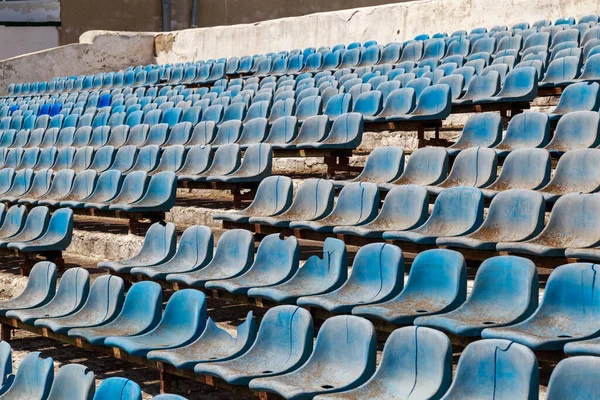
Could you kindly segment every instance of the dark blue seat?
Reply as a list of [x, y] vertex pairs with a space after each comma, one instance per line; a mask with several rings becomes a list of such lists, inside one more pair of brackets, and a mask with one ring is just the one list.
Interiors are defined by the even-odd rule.
[[482, 340], [468, 345], [463, 352], [459, 360], [454, 380], [448, 391], [441, 399], [448, 400], [454, 400], [470, 398], [495, 398], [536, 400], [539, 396], [539, 379], [538, 364], [534, 353], [525, 346], [506, 340]]
[[418, 326], [425, 326], [448, 332], [454, 335], [464, 337], [478, 337], [486, 327], [494, 327], [507, 326], [523, 321], [533, 314], [538, 304], [538, 277], [534, 262], [523, 258], [512, 256], [491, 257], [483, 262], [477, 272], [472, 290], [469, 297], [459, 308], [443, 314], [419, 317], [413, 323]]
[[391, 299], [400, 293], [403, 287], [404, 261], [402, 251], [397, 247], [389, 244], [379, 243], [372, 243], [360, 248], [355, 257], [349, 278], [338, 289], [321, 294], [300, 297], [297, 301], [300, 306], [322, 308], [330, 312], [341, 313], [348, 313], [356, 306], [383, 302]]

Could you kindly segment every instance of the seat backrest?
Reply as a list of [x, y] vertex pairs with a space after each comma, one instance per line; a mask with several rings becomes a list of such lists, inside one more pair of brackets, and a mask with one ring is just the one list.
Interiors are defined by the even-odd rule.
[[117, 377], [112, 377], [102, 381], [97, 390], [94, 396], [94, 400], [106, 400], [110, 399], [121, 400], [141, 400], [142, 396], [141, 389], [138, 384], [128, 379]]
[[41, 359], [41, 352], [31, 352], [24, 357], [20, 364], [12, 385], [8, 389], [2, 396], [6, 398], [19, 398], [22, 396], [29, 398], [37, 398], [44, 399], [48, 397], [54, 377], [54, 367], [52, 358], [49, 357], [45, 359]]
[[555, 130], [553, 138], [547, 146], [550, 151], [565, 151], [573, 149], [597, 147], [600, 142], [600, 113], [591, 111], [576, 111], [563, 116], [558, 123]]
[[403, 150], [398, 147], [378, 147], [371, 152], [368, 157], [362, 172], [357, 179], [370, 182], [381, 183], [392, 182], [400, 176], [404, 170], [405, 159]]
[[439, 236], [453, 236], [470, 233], [479, 227], [483, 221], [483, 197], [481, 191], [474, 188], [461, 186], [446, 189], [439, 194], [435, 201], [432, 211], [428, 220], [418, 230], [433, 232]]
[[473, 147], [477, 146], [482, 147], [491, 147], [499, 143], [502, 137], [502, 120], [498, 113], [479, 113], [469, 118], [464, 125], [463, 130], [457, 144], [459, 143], [465, 147]]
[[559, 102], [552, 114], [566, 114], [575, 111], [598, 111], [600, 107], [600, 98], [599, 94], [600, 90], [600, 85], [595, 82], [584, 82], [580, 83], [575, 83], [570, 85], [565, 88], [559, 100]]
[[239, 168], [241, 160], [241, 156], [240, 145], [232, 143], [220, 146], [215, 152], [211, 166], [204, 174], [207, 176], [222, 176], [227, 175]]
[[429, 185], [438, 183], [445, 179], [448, 173], [448, 169], [449, 159], [447, 150], [439, 147], [428, 147], [415, 150], [409, 160], [402, 175], [399, 180], [404, 184], [414, 184]]
[[95, 378], [94, 373], [84, 366], [79, 364], [69, 364], [61, 367], [53, 381], [48, 400], [67, 400], [90, 399], [95, 391]]
[[510, 141], [511, 144], [515, 142], [522, 143], [524, 147], [539, 147], [544, 146], [550, 141], [550, 121], [547, 114], [536, 112], [529, 112], [519, 114], [513, 117], [509, 123], [504, 140], [506, 142]]
[[476, 147], [472, 147], [460, 152], [456, 158], [451, 171], [447, 179], [444, 183], [451, 183], [455, 185], [478, 187], [484, 187], [493, 182], [496, 178], [498, 164], [496, 152], [488, 148]]
[[273, 122], [268, 136], [264, 143], [281, 144], [290, 142], [295, 139], [298, 133], [298, 125], [296, 117], [289, 116], [279, 118]]
[[591, 356], [577, 356], [579, 357], [568, 358], [559, 362], [554, 369], [550, 378], [546, 395], [546, 400], [556, 400], [569, 398], [573, 399], [578, 398], [594, 398], [599, 396], [598, 379], [600, 358]]

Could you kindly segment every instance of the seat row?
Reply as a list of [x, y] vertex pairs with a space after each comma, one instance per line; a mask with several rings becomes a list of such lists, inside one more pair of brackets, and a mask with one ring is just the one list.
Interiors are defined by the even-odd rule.
[[[29, 353], [21, 360], [16, 374], [11, 373], [13, 365], [11, 345], [3, 340], [0, 344], [0, 399], [15, 399], [22, 398], [23, 393], [27, 393], [27, 399], [36, 400], [63, 400], [67, 398], [75, 400], [142, 400], [141, 388], [135, 382], [122, 378], [113, 377], [103, 380], [97, 390], [95, 384], [95, 374], [82, 364], [68, 364], [60, 367], [55, 376], [53, 359], [49, 357], [43, 359], [40, 352]], [[177, 395], [163, 394], [165, 395], [154, 396], [153, 399], [164, 400], [185, 400], [185, 398]]]
[[[199, 291], [188, 289], [179, 291], [171, 296], [161, 317], [162, 289], [154, 282], [135, 283], [124, 297], [122, 278], [108, 275], [96, 278], [82, 307], [67, 314], [50, 309], [59, 295], [66, 295], [89, 284], [85, 276], [74, 282], [80, 269], [68, 270], [71, 276], [63, 278], [56, 294], [49, 286], [56, 280], [50, 265], [38, 264], [33, 270], [25, 292], [45, 292], [47, 299], [36, 298], [29, 301], [8, 300], [0, 304], [3, 314], [58, 333], [83, 339], [97, 345], [116, 347], [132, 355], [171, 364], [180, 369], [192, 369], [198, 374], [215, 376], [233, 385], [248, 385], [252, 390], [275, 393], [288, 398], [361, 398], [369, 392], [369, 398], [402, 398], [407, 393], [417, 393], [426, 398], [454, 399], [475, 393], [483, 394], [490, 390], [511, 398], [538, 399], [539, 381], [537, 361], [533, 352], [521, 344], [499, 339], [483, 340], [469, 345], [462, 353], [454, 381], [452, 381], [452, 349], [449, 339], [441, 332], [425, 327], [407, 327], [396, 330], [387, 340], [380, 365], [376, 368], [376, 335], [373, 325], [365, 319], [355, 316], [335, 316], [325, 321], [313, 346], [313, 322], [309, 311], [295, 306], [283, 305], [268, 310], [258, 327], [249, 313], [246, 321], [238, 327], [238, 338], [234, 339], [215, 324], [207, 315], [205, 296]], [[565, 385], [565, 369], [573, 368], [578, 371], [597, 364], [596, 357], [577, 357], [560, 363], [551, 379], [547, 399], [553, 399], [574, 391], [593, 397], [597, 395], [597, 388], [588, 374], [582, 374], [578, 380]], [[504, 351], [502, 368], [485, 368], [496, 361], [498, 349]], [[468, 371], [479, 369], [476, 383]], [[94, 313], [94, 308], [102, 308], [103, 314]], [[405, 376], [405, 380], [398, 381], [397, 376]]]

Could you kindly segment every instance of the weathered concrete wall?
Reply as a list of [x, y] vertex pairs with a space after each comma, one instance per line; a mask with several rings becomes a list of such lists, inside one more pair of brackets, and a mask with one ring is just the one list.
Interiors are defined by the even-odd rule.
[[30, 82], [44, 80], [50, 80], [54, 77], [84, 74], [95, 74], [101, 72], [119, 70], [131, 65], [137, 65], [153, 62], [153, 50], [154, 34], [146, 33], [101, 32], [91, 31], [81, 36], [81, 43], [64, 46], [8, 59], [0, 61], [0, 93], [5, 94], [9, 83], [18, 82]]
[[412, 2], [308, 15], [241, 25], [194, 29], [157, 35], [158, 63], [166, 63], [218, 57], [226, 57], [313, 46], [331, 45], [359, 40], [375, 39], [382, 43], [407, 40], [420, 33], [451, 32], [458, 29], [470, 29], [481, 26], [489, 27], [501, 23], [508, 24], [524, 21], [533, 21], [544, 18], [554, 19], [565, 16], [579, 16], [600, 12], [600, 2], [593, 0], [550, 1], [546, 0], [500, 0], [492, 2], [488, 0], [424, 0]]
[[21, 23], [60, 23], [60, 2], [56, 0], [41, 0], [39, 1], [16, 1], [0, 2], [0, 25], [2, 22]]
[[0, 60], [51, 48], [58, 46], [59, 29], [55, 26], [0, 26], [0, 36], [2, 43], [0, 46]]

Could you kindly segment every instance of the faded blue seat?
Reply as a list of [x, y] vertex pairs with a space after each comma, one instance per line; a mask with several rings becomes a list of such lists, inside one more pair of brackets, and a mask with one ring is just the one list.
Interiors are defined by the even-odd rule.
[[108, 169], [123, 172], [130, 170], [133, 166], [137, 157], [138, 152], [138, 148], [132, 145], [128, 145], [119, 148], [116, 153], [113, 162]]
[[547, 185], [550, 180], [550, 176], [552, 167], [552, 161], [549, 153], [546, 149], [528, 148], [524, 148], [510, 152], [503, 163], [499, 177], [490, 185], [482, 189], [485, 198], [489, 198], [493, 197], [497, 194], [510, 189], [523, 189], [534, 190], [539, 189]]
[[[62, 201], [68, 202], [73, 201], [78, 201], [90, 195], [95, 187], [97, 175], [96, 171], [90, 170], [86, 170], [75, 175], [75, 176], [70, 187], [67, 181], [66, 186], [54, 189], [53, 195], [38, 199], [37, 205], [44, 205], [59, 206]], [[51, 190], [53, 190], [51, 185]]]
[[238, 276], [247, 271], [254, 261], [254, 239], [251, 233], [245, 230], [227, 230], [221, 237], [211, 261], [200, 269], [196, 268], [189, 269], [185, 267], [181, 268], [172, 267], [166, 278], [168, 282], [177, 282], [194, 287], [203, 287], [206, 282], [210, 280], [226, 279]]
[[134, 356], [145, 356], [150, 350], [165, 349], [180, 347], [192, 343], [200, 336], [205, 327], [207, 314], [206, 307], [206, 297], [202, 292], [191, 289], [185, 289], [174, 293], [168, 300], [163, 316], [158, 325], [148, 332], [133, 336], [109, 336], [104, 341], [104, 345], [119, 348]]
[[293, 202], [289, 209], [283, 213], [274, 216], [266, 217], [251, 217], [249, 222], [253, 224], [264, 224], [283, 227], [288, 227], [292, 221], [310, 221], [317, 220], [326, 216], [332, 211], [333, 207], [334, 194], [332, 182], [322, 179], [306, 179], [298, 189]]
[[95, 391], [95, 378], [94, 373], [84, 366], [79, 364], [68, 364], [61, 367], [53, 380], [51, 389], [47, 400], [68, 400], [91, 399]]
[[404, 241], [422, 244], [434, 244], [438, 237], [447, 236], [458, 236], [468, 234], [476, 230], [481, 224], [483, 220], [483, 196], [480, 190], [468, 187], [457, 187], [447, 189], [440, 193], [436, 199], [433, 209], [429, 218], [423, 225], [409, 231], [388, 231], [383, 234], [383, 238], [387, 240]]
[[355, 257], [349, 278], [342, 286], [335, 290], [319, 295], [301, 297], [296, 301], [300, 306], [322, 308], [330, 312], [339, 313], [349, 313], [355, 306], [373, 304], [384, 302], [393, 298], [400, 293], [404, 285], [403, 277], [404, 271], [404, 260], [402, 252], [399, 248], [393, 245], [381, 243], [373, 243], [361, 247]]
[[499, 144], [493, 147], [499, 156], [507, 156], [510, 151], [521, 149], [543, 147], [547, 145], [550, 140], [550, 121], [547, 114], [536, 112], [526, 112], [514, 116], [509, 123], [505, 136]]
[[379, 184], [380, 188], [389, 190], [398, 185], [407, 185], [411, 184], [422, 185], [433, 185], [442, 182], [448, 174], [449, 155], [446, 149], [439, 147], [428, 147], [415, 150], [409, 159], [401, 176], [393, 182], [388, 184]]
[[87, 196], [80, 199], [60, 202], [61, 207], [85, 208], [86, 204], [101, 203], [105, 201], [109, 201], [117, 195], [121, 187], [123, 176], [121, 172], [116, 170], [109, 170], [100, 174], [91, 193]]
[[539, 378], [538, 365], [535, 354], [525, 346], [506, 340], [482, 340], [468, 345], [464, 350], [459, 360], [454, 380], [448, 391], [441, 399], [446, 400], [495, 398], [493, 399], [518, 399], [537, 400], [539, 396]]
[[572, 193], [595, 193], [600, 187], [600, 171], [597, 166], [600, 155], [600, 149], [579, 149], [567, 152], [560, 158], [555, 170], [555, 174], [547, 185], [539, 189], [546, 201], [553, 202], [560, 198], [560, 196]]
[[110, 322], [93, 327], [83, 326], [69, 330], [68, 335], [71, 337], [77, 337], [82, 338], [94, 345], [103, 345], [106, 338], [110, 336], [118, 336], [122, 337], [133, 336], [146, 333], [156, 327], [161, 318], [162, 304], [162, 289], [158, 283], [146, 281], [148, 282], [138, 282], [132, 285], [128, 292], [118, 316]]
[[429, 198], [427, 191], [424, 187], [412, 185], [403, 185], [394, 188], [387, 194], [385, 201], [378, 216], [372, 222], [358, 226], [337, 226], [332, 230], [336, 234], [355, 236], [360, 236], [370, 238], [382, 238], [384, 231], [400, 231], [413, 229], [421, 225], [426, 221], [427, 217]]
[[124, 172], [128, 174], [138, 171], [147, 172], [154, 170], [158, 164], [160, 159], [160, 150], [159, 146], [155, 145], [151, 145], [142, 147], [137, 154], [134, 165], [130, 169]]
[[53, 173], [53, 171], [51, 170], [36, 171], [30, 186], [20, 193], [19, 192], [20, 186], [16, 186], [4, 194], [0, 196], [3, 201], [13, 203], [18, 202], [18, 200], [22, 198], [24, 199], [37, 198], [47, 192], [50, 186]]
[[14, 379], [13, 370], [12, 350], [10, 344], [5, 341], [0, 341], [0, 394], [11, 386]]
[[244, 124], [243, 129], [240, 136], [236, 143], [243, 149], [247, 148], [251, 145], [261, 143], [265, 140], [268, 134], [268, 122], [266, 118], [256, 118], [251, 120]]
[[274, 123], [277, 119], [286, 116], [291, 116], [295, 114], [295, 99], [286, 99], [284, 100], [280, 100], [275, 103], [271, 109], [268, 119], [270, 124]]
[[542, 195], [533, 191], [516, 189], [499, 192], [491, 202], [487, 216], [480, 228], [468, 235], [455, 237], [441, 237], [436, 240], [438, 246], [465, 248], [477, 250], [489, 250], [494, 251], [498, 242], [519, 242], [533, 238], [541, 232], [544, 225], [545, 203]]
[[197, 175], [202, 173], [208, 169], [213, 160], [212, 148], [210, 145], [206, 146], [202, 145], [196, 145], [189, 148], [185, 157], [185, 160], [180, 169], [177, 170], [178, 179], [182, 180], [183, 176]]
[[26, 310], [42, 306], [51, 301], [55, 294], [56, 288], [56, 265], [50, 262], [38, 262], [32, 267], [25, 289], [19, 295], [11, 299], [0, 301], [0, 315], [5, 316], [8, 311], [15, 310]]
[[465, 124], [460, 137], [454, 144], [447, 149], [450, 155], [456, 155], [461, 151], [473, 147], [481, 147], [483, 148], [492, 147], [498, 144], [502, 138], [502, 121], [500, 115], [496, 113], [481, 113], [473, 116], [468, 119]]
[[0, 247], [6, 248], [10, 242], [20, 242], [30, 241], [39, 238], [46, 232], [50, 216], [49, 209], [46, 207], [33, 207], [29, 213], [21, 230], [11, 236], [5, 238], [0, 241]]
[[303, 296], [318, 295], [337, 289], [347, 280], [347, 272], [348, 258], [345, 246], [343, 242], [337, 239], [327, 238], [324, 243], [323, 248], [323, 256], [321, 257], [314, 255], [307, 260], [303, 267], [297, 270], [292, 278], [282, 283], [265, 287], [258, 287], [252, 288], [246, 293], [250, 297], [265, 298], [279, 303], [294, 304], [298, 298]]
[[300, 101], [296, 110], [295, 115], [299, 122], [301, 123], [309, 117], [318, 115], [321, 113], [322, 105], [321, 96], [309, 96]]
[[121, 278], [113, 275], [104, 275], [97, 278], [90, 288], [89, 295], [82, 308], [76, 312], [66, 316], [54, 318], [43, 318], [37, 319], [34, 323], [35, 326], [41, 328], [47, 328], [57, 333], [66, 334], [70, 329], [77, 328], [83, 328], [99, 326], [107, 323], [113, 320], [118, 314], [122, 308], [124, 297], [124, 283]]
[[284, 176], [271, 176], [262, 180], [259, 185], [253, 201], [246, 209], [239, 211], [227, 213], [216, 213], [212, 215], [212, 219], [243, 223], [247, 223], [250, 217], [268, 217], [280, 214], [288, 209], [292, 203], [293, 193], [293, 188], [291, 178]]
[[117, 377], [112, 377], [102, 381], [99, 386], [92, 400], [142, 400], [142, 393], [138, 384], [128, 379]]
[[26, 217], [26, 207], [22, 206], [11, 206], [5, 214], [5, 208], [6, 207], [2, 206], [2, 223], [0, 226], [0, 238], [4, 239], [14, 235], [18, 233], [23, 227], [25, 223]]
[[352, 390], [333, 394], [320, 395], [314, 398], [319, 400], [368, 399], [380, 399], [399, 400], [411, 397], [420, 398], [438, 398], [443, 395], [450, 386], [452, 379], [452, 347], [446, 335], [432, 329], [421, 327], [404, 327], [394, 331], [387, 339], [379, 366], [375, 373], [366, 383]]
[[406, 285], [400, 294], [385, 302], [372, 305], [359, 305], [352, 310], [352, 314], [383, 320], [392, 324], [401, 325], [412, 324], [416, 317], [427, 315], [433, 315], [451, 311], [462, 305], [466, 297], [467, 277], [466, 264], [463, 256], [458, 252], [442, 249], [424, 251], [416, 257], [412, 265]]
[[156, 168], [150, 171], [147, 175], [155, 175], [161, 172], [167, 171], [172, 172], [179, 170], [182, 166], [185, 158], [185, 154], [186, 150], [184, 146], [180, 145], [175, 145], [164, 148], [161, 155], [159, 163]]
[[[195, 161], [191, 160], [189, 152], [185, 162], [181, 170], [177, 172], [179, 181], [194, 181], [201, 182], [206, 181], [209, 176], [222, 176], [230, 174], [238, 169], [240, 166], [241, 157], [240, 146], [232, 143], [219, 146], [215, 152], [211, 160], [209, 155], [205, 158], [201, 158]], [[210, 167], [207, 166], [210, 161]]]
[[308, 117], [301, 125], [299, 132], [290, 142], [280, 143], [284, 138], [283, 135], [287, 135], [293, 132], [291, 127], [289, 127], [288, 123], [293, 122], [292, 120], [282, 121], [283, 117], [279, 119], [280, 125], [277, 129], [277, 131], [270, 134], [266, 141], [268, 143], [272, 144], [273, 148], [278, 149], [283, 149], [287, 150], [299, 148], [304, 144], [316, 143], [321, 141], [326, 137], [329, 126], [329, 118], [325, 115]]
[[500, 76], [497, 71], [491, 71], [484, 75], [477, 75], [473, 76], [469, 83], [465, 94], [457, 100], [453, 100], [453, 104], [469, 104], [481, 99], [491, 98], [499, 92], [501, 87], [500, 80]]
[[73, 268], [67, 270], [63, 275], [59, 283], [58, 289], [52, 300], [45, 304], [35, 308], [11, 310], [6, 313], [6, 316], [10, 318], [16, 318], [27, 324], [33, 324], [36, 319], [43, 318], [51, 318], [69, 315], [77, 311], [82, 307], [88, 296], [89, 290], [89, 275], [88, 271], [82, 268]]
[[549, 118], [554, 121], [561, 119], [563, 115], [576, 111], [598, 111], [600, 108], [600, 85], [595, 82], [586, 82], [582, 83], [575, 83], [566, 87], [560, 97], [559, 102], [555, 109], [549, 114]]
[[486, 327], [508, 326], [525, 320], [534, 312], [538, 304], [538, 276], [535, 266], [532, 261], [520, 257], [510, 256], [501, 256], [487, 259], [480, 266], [475, 277], [474, 286], [468, 299], [458, 308], [447, 313], [431, 316], [418, 317], [413, 323], [418, 326], [425, 326], [448, 332], [461, 337], [478, 337]]
[[214, 140], [216, 133], [216, 124], [213, 122], [201, 122], [196, 124], [188, 141], [188, 142], [184, 144], [188, 147], [199, 145], [206, 145]]
[[580, 57], [572, 56], [563, 57], [554, 59], [548, 66], [544, 78], [539, 85], [541, 87], [551, 87], [565, 85], [576, 79], [579, 75], [581, 68], [581, 61]]
[[240, 356], [231, 360], [196, 364], [194, 371], [198, 374], [216, 376], [231, 384], [238, 385], [246, 385], [253, 379], [257, 377], [267, 377], [283, 374], [296, 369], [305, 363], [309, 357], [313, 347], [313, 323], [311, 315], [307, 310], [294, 306], [285, 305], [269, 309], [262, 320], [258, 331], [256, 340], [247, 352]]
[[[546, 394], [546, 400], [555, 400], [566, 399], [581, 400], [600, 397], [600, 388], [598, 385], [599, 358], [590, 356], [580, 356], [563, 360], [558, 363], [554, 369], [550, 378]], [[579, 342], [565, 345], [565, 350], [570, 348], [579, 346]], [[577, 353], [570, 355], [579, 355]]]
[[426, 87], [418, 98], [416, 108], [408, 115], [401, 117], [395, 116], [386, 118], [386, 120], [395, 121], [417, 121], [438, 120], [442, 120], [448, 117], [451, 111], [452, 101], [450, 87], [447, 85], [437, 85]]
[[156, 265], [172, 258], [176, 251], [176, 229], [174, 224], [170, 223], [164, 225], [160, 223], [154, 223], [148, 230], [144, 239], [143, 245], [138, 253], [129, 259], [120, 261], [105, 261], [98, 264], [98, 268], [119, 272], [126, 273], [135, 267], [146, 267]]
[[429, 193], [439, 194], [448, 188], [460, 186], [479, 188], [487, 186], [496, 180], [496, 177], [498, 164], [496, 152], [488, 148], [473, 147], [462, 151], [457, 155], [452, 167], [451, 172], [445, 180], [437, 185], [428, 187]]
[[131, 203], [110, 204], [109, 209], [113, 210], [117, 210], [135, 213], [136, 212], [166, 212], [172, 209], [175, 204], [177, 187], [177, 177], [174, 172], [164, 171], [151, 176], [146, 192], [142, 198]]
[[147, 354], [147, 358], [154, 361], [166, 362], [174, 366], [178, 369], [192, 370], [196, 364], [208, 362], [224, 361], [236, 358], [246, 352], [253, 344], [255, 340], [258, 328], [253, 316], [252, 310], [247, 315], [246, 321], [237, 327], [237, 336], [234, 338], [226, 331], [218, 327], [209, 316], [206, 323], [206, 327], [201, 336], [194, 342], [186, 346], [171, 349], [159, 350], [152, 350]]
[[271, 175], [273, 154], [270, 144], [259, 143], [251, 145], [247, 148], [239, 168], [224, 176], [214, 175], [207, 176], [206, 182], [212, 182], [239, 183], [244, 182], [259, 182], [263, 179]]
[[[600, 204], [596, 195], [574, 194], [569, 194], [561, 197], [555, 203], [547, 224], [540, 234], [532, 239], [519, 243], [498, 243], [497, 247], [498, 251], [504, 251], [542, 256], [557, 257], [565, 256], [565, 248], [585, 248], [597, 245], [600, 234], [598, 230], [598, 222], [596, 217]], [[557, 241], [558, 236], [561, 240]]]
[[575, 111], [563, 116], [560, 120], [557, 125], [552, 139], [545, 148], [550, 152], [559, 154], [571, 150], [597, 147], [600, 142], [600, 113], [591, 111]]
[[212, 231], [208, 227], [197, 225], [186, 229], [183, 234], [176, 252], [173, 257], [161, 263], [153, 265], [135, 267], [131, 269], [130, 274], [147, 276], [153, 279], [164, 279], [167, 274], [181, 272], [198, 270], [203, 268], [210, 263], [213, 257], [213, 245], [214, 240]]
[[332, 393], [355, 388], [366, 382], [375, 371], [376, 361], [376, 334], [372, 323], [362, 318], [351, 316], [336, 316], [325, 321], [318, 333], [313, 353], [302, 367], [292, 372], [274, 377], [253, 379], [249, 385], [252, 390], [275, 393], [290, 399], [301, 399], [310, 398], [318, 394]]
[[595, 279], [597, 265], [589, 263], [564, 264], [554, 270], [548, 279], [542, 301], [538, 309], [525, 321], [507, 327], [483, 330], [482, 337], [508, 339], [526, 346], [535, 351], [561, 351], [566, 343], [574, 342], [573, 347], [579, 345], [578, 341], [597, 337], [600, 333], [600, 326], [593, 316], [598, 314], [598, 306], [593, 296], [598, 288]]
[[52, 358], [49, 357], [45, 359], [41, 359], [41, 352], [31, 352], [23, 358], [16, 373], [12, 384], [0, 397], [0, 399], [8, 400], [31, 399], [47, 399], [54, 379], [54, 366]]
[[537, 70], [532, 67], [525, 67], [512, 70], [508, 73], [500, 91], [493, 97], [481, 98], [473, 102], [476, 104], [487, 103], [491, 102], [498, 103], [523, 102], [528, 102], [532, 101], [537, 97], [538, 89], [538, 83]]
[[593, 55], [588, 57], [584, 65], [583, 70], [581, 74], [578, 79], [582, 81], [600, 81], [600, 56], [597, 52]]
[[113, 162], [116, 152], [114, 146], [104, 146], [96, 150], [94, 154], [93, 160], [87, 168], [88, 169], [94, 170], [99, 173], [107, 171], [110, 166]]
[[360, 174], [355, 178], [347, 181], [333, 181], [335, 187], [342, 187], [348, 184], [356, 182], [368, 182], [378, 184], [390, 183], [400, 177], [404, 170], [405, 159], [403, 149], [396, 147], [379, 147], [372, 150], [367, 159], [364, 167]]
[[[192, 124], [188, 122], [181, 122], [172, 127], [167, 139], [167, 140], [161, 145], [165, 147], [177, 145], [185, 145], [189, 141]], [[111, 140], [114, 134], [114, 132], [111, 136]]]
[[[9, 199], [13, 197], [18, 197], [22, 195], [28, 191], [32, 184], [35, 176], [36, 175], [33, 169], [26, 169], [17, 171], [12, 180], [12, 184], [8, 190], [0, 194], [0, 199]], [[10, 176], [10, 172], [6, 174]], [[12, 171], [12, 168], [9, 170]]]
[[215, 289], [224, 290], [234, 294], [246, 294], [249, 289], [257, 287], [272, 286], [288, 280], [298, 271], [300, 250], [297, 239], [291, 236], [286, 239], [281, 239], [279, 234], [273, 234], [264, 238], [259, 245], [256, 256], [253, 263], [248, 270], [241, 275], [225, 279], [207, 281], [204, 285], [206, 289]]

